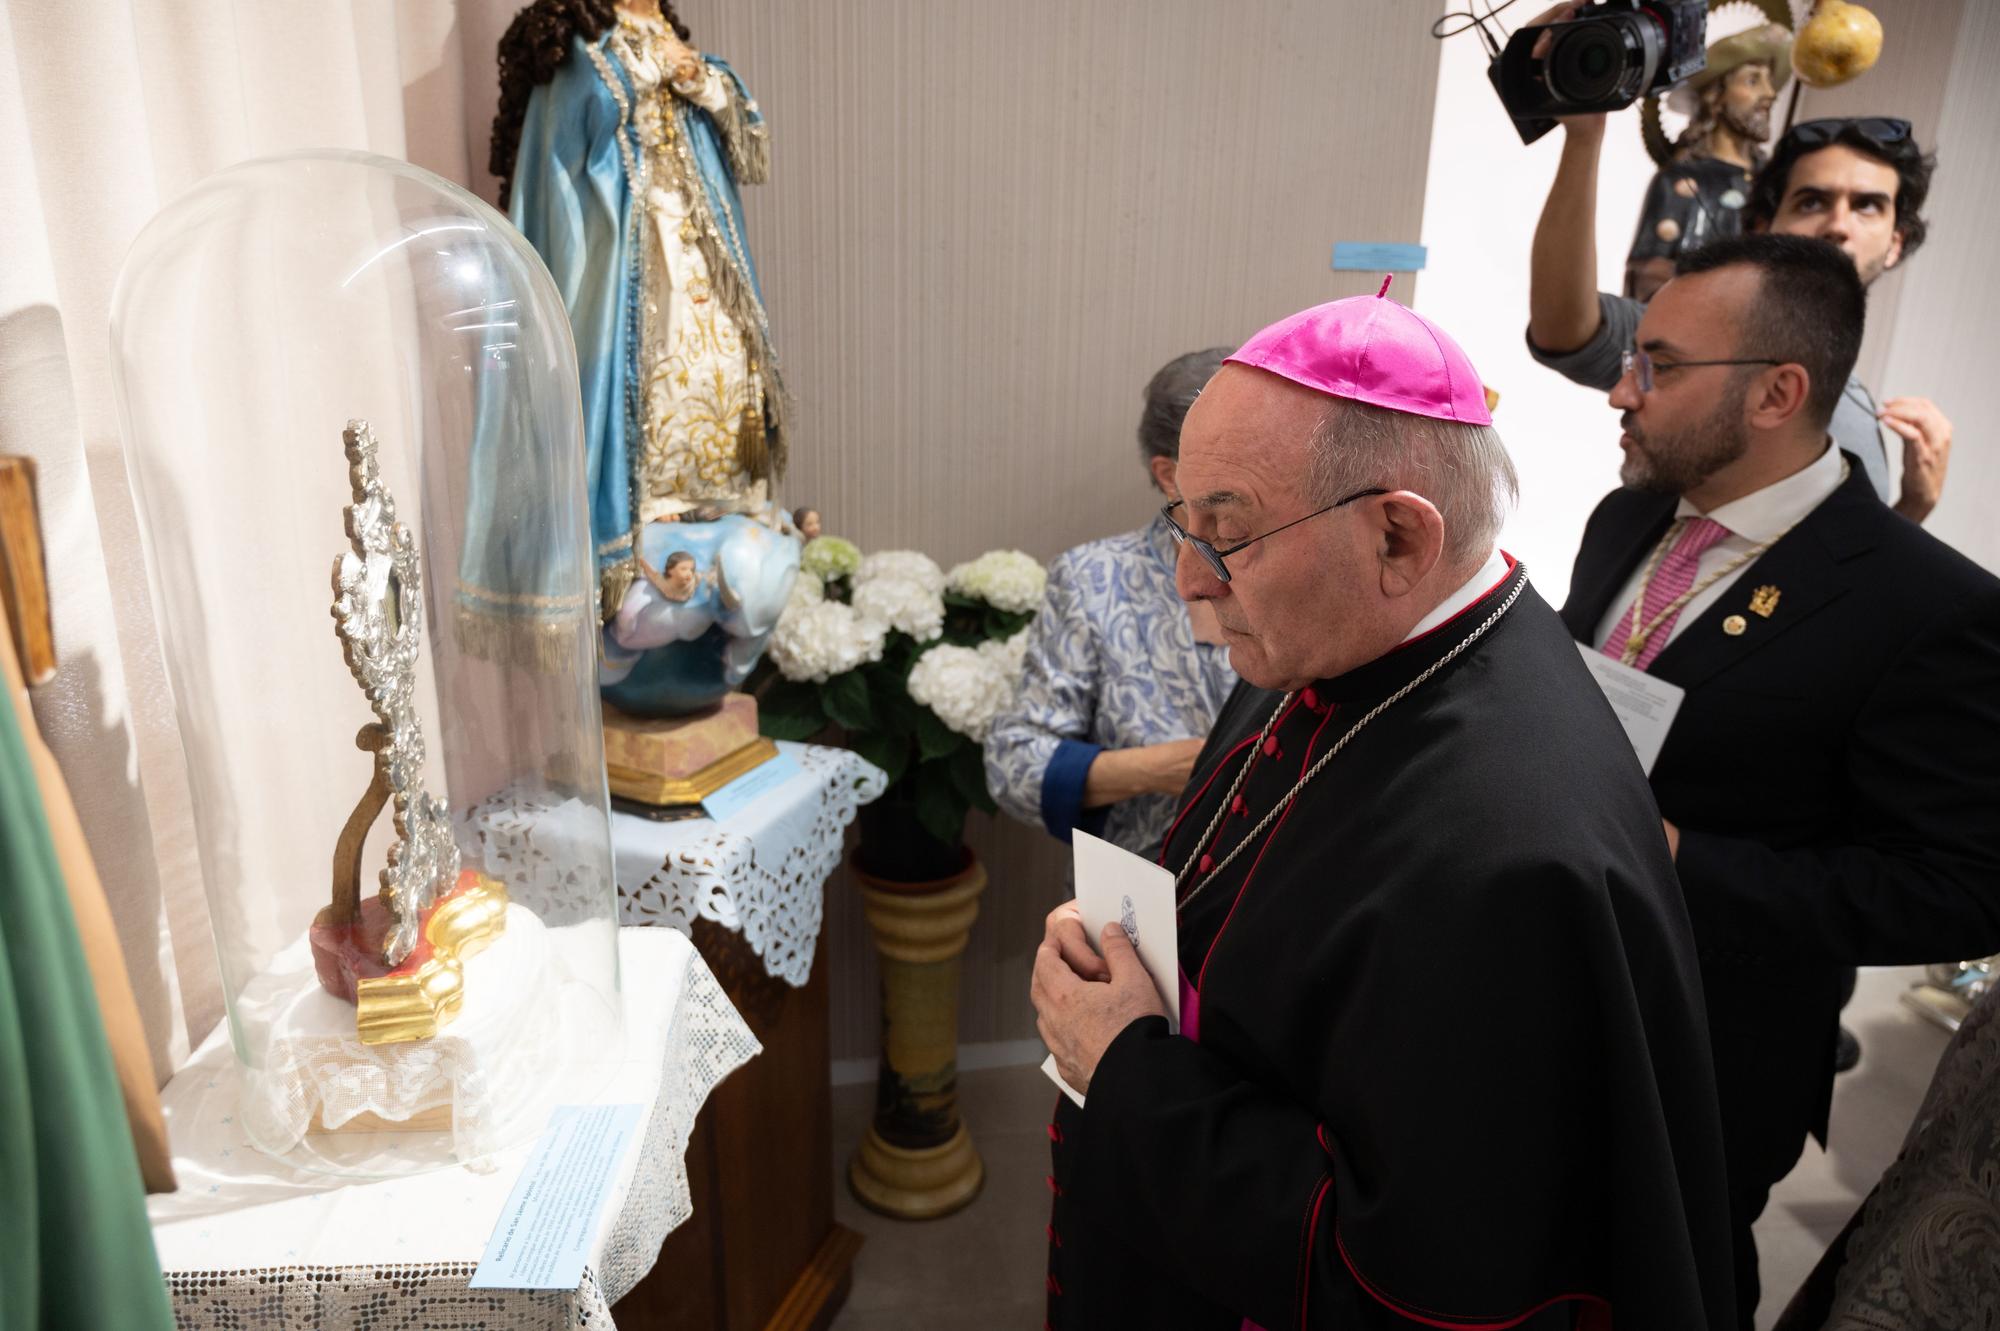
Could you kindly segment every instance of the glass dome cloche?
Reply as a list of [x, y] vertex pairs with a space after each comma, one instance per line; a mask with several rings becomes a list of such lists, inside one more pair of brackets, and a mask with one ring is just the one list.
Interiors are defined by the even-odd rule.
[[113, 358], [126, 458], [190, 783], [196, 837], [241, 1086], [241, 1123], [259, 1148], [307, 1168], [381, 1176], [482, 1156], [541, 1129], [555, 1095], [588, 1096], [622, 1056], [614, 881], [598, 684], [597, 580], [584, 487], [577, 366], [565, 307], [543, 263], [503, 216], [458, 187], [404, 162], [331, 150], [256, 160], [217, 173], [175, 200], [141, 231], [120, 275], [112, 310]]

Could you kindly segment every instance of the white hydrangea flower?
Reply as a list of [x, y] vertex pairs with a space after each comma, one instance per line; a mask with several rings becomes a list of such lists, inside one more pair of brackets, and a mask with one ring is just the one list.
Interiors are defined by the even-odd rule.
[[1025, 627], [1010, 637], [1003, 639], [991, 639], [981, 643], [976, 649], [980, 654], [999, 668], [1009, 683], [1011, 689], [1017, 689], [1023, 668], [1029, 630]]
[[898, 577], [878, 576], [867, 582], [855, 581], [851, 602], [857, 612], [880, 621], [920, 642], [930, 641], [942, 633], [946, 609], [941, 594], [914, 580]]
[[852, 606], [837, 601], [823, 600], [813, 605], [790, 605], [778, 621], [769, 644], [769, 655], [787, 680], [823, 683], [830, 677], [881, 658], [888, 627], [881, 621], [856, 612]]
[[997, 715], [1010, 702], [1014, 689], [999, 666], [975, 649], [942, 643], [927, 650], [914, 664], [907, 682], [912, 699], [930, 708], [950, 730], [983, 744]]
[[823, 583], [819, 577], [801, 569], [796, 576], [788, 600], [786, 609], [800, 608], [821, 603], [826, 599]]
[[917, 582], [934, 594], [942, 594], [946, 585], [945, 574], [938, 564], [927, 555], [915, 550], [893, 550], [877, 552], [863, 557], [851, 580], [856, 589], [881, 578], [898, 578]]
[[946, 584], [951, 591], [981, 599], [1000, 610], [1016, 613], [1033, 612], [1039, 607], [1046, 582], [1046, 571], [1033, 558], [1018, 550], [995, 550], [952, 568]]

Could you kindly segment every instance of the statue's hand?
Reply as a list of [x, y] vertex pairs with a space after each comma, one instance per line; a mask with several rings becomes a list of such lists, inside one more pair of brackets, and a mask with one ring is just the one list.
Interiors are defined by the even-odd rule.
[[699, 53], [669, 31], [665, 39], [666, 51], [666, 66], [669, 72], [669, 80], [676, 88], [689, 91], [697, 90], [706, 80], [707, 68]]

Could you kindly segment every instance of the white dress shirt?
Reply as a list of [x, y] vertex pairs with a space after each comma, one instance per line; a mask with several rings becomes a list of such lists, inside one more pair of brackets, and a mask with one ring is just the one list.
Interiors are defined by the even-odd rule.
[[[1704, 514], [1684, 497], [1679, 502], [1674, 517], [1707, 517], [1728, 529], [1729, 533], [1701, 554], [1695, 572], [1695, 584], [1765, 542], [1774, 541], [1829, 497], [1841, 484], [1845, 471], [1841, 451], [1828, 444], [1818, 459], [1798, 472]], [[1668, 630], [1664, 648], [1756, 566], [1753, 560], [1710, 583], [1683, 608]], [[1649, 559], [1641, 559], [1607, 608], [1594, 633], [1593, 644], [1600, 650], [1638, 594]]]
[[1405, 642], [1428, 632], [1464, 610], [1489, 591], [1507, 575], [1509, 566], [1504, 555], [1495, 547], [1476, 574], [1442, 601], [1417, 624], [1405, 638]]

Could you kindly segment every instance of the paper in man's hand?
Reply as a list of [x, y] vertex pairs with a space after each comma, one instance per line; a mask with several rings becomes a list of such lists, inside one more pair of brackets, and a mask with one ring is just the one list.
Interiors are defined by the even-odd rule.
[[[1094, 947], [1103, 928], [1115, 922], [1126, 932], [1166, 1006], [1171, 1030], [1178, 1032], [1180, 1024], [1178, 947], [1173, 875], [1165, 868], [1080, 830], [1073, 833], [1074, 873], [1077, 903], [1085, 934]], [[1052, 1054], [1043, 1065], [1044, 1072], [1080, 1107], [1085, 1099], [1060, 1078]]]

